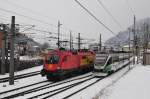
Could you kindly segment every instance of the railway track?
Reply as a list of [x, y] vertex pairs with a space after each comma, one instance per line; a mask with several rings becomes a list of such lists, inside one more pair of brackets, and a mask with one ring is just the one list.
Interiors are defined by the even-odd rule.
[[[14, 79], [17, 80], [18, 79], [25, 78], [33, 76], [40, 74], [40, 71], [36, 71], [34, 72], [28, 73], [26, 74], [16, 75]], [[0, 83], [7, 82], [9, 81], [9, 77], [4, 77], [6, 78], [2, 78], [0, 79]]]
[[[119, 69], [115, 72], [109, 75], [98, 78], [93, 77], [92, 74], [87, 75], [82, 77], [76, 78], [70, 80], [70, 79], [58, 82], [51, 83], [40, 85], [42, 86], [38, 86], [24, 91], [12, 94], [2, 97], [0, 97], [2, 99], [18, 98], [19, 99], [25, 97], [27, 99], [31, 99], [35, 98], [46, 99], [54, 96], [54, 97], [60, 94], [65, 91], [69, 91], [69, 89], [76, 88], [77, 86], [81, 86], [81, 84], [83, 84], [85, 85], [81, 87], [79, 87], [76, 91], [69, 94], [70, 95], [63, 96], [63, 99], [69, 98], [70, 97], [78, 93], [95, 84], [105, 78], [119, 71], [129, 65], [130, 61], [129, 63], [124, 65], [123, 67]], [[11, 92], [16, 91], [23, 88], [27, 88], [33, 85], [29, 85], [27, 86], [26, 86], [15, 89], [0, 93], [1, 94], [3, 94]], [[91, 80], [95, 79], [96, 80], [88, 84], [86, 84], [85, 83]], [[36, 84], [37, 83], [33, 84], [36, 85]], [[47, 82], [46, 80], [45, 82]]]
[[[115, 73], [121, 70], [130, 64], [129, 63], [124, 65], [123, 67], [117, 70], [116, 72], [113, 73], [105, 76], [99, 77], [96, 81], [94, 81], [84, 86], [83, 84], [83, 87], [79, 87], [79, 89], [77, 91], [70, 93], [69, 95], [65, 96], [64, 97], [61, 97], [62, 99], [70, 98], [72, 96], [86, 89], [86, 88], [91, 87], [93, 85], [97, 83], [103, 79], [109, 76], [111, 76], [112, 74], [115, 74]], [[53, 94], [51, 94], [45, 97], [43, 97], [39, 99], [47, 99], [51, 97], [53, 98], [52, 96], [56, 95], [57, 96], [57, 94], [59, 94], [60, 92], [63, 92], [68, 90], [79, 85], [79, 84], [76, 84], [69, 87]], [[36, 97], [33, 97], [33, 98], [36, 98]], [[31, 99], [30, 97], [29, 99]], [[82, 84], [82, 83], [79, 83]], [[83, 82], [84, 83], [84, 82]]]
[[[103, 77], [101, 77], [96, 81], [85, 86], [79, 89], [79, 90], [72, 93], [62, 98], [63, 99], [65, 99], [69, 98], [74, 95], [82, 91], [87, 88], [92, 86], [93, 85], [97, 83], [103, 79], [107, 77], [112, 75], [113, 74], [114, 74], [119, 71], [121, 70], [130, 64], [130, 61], [129, 63], [124, 65], [124, 66], [113, 73]], [[49, 98], [47, 97], [43, 99]]]
[[[87, 88], [95, 84], [101, 80], [105, 78], [106, 77], [102, 77], [97, 80], [89, 84], [82, 88], [77, 91], [74, 92], [67, 96], [63, 97], [63, 99], [69, 98], [70, 97], [74, 95]], [[48, 98], [47, 96], [46, 98]]]
[[[45, 99], [53, 96], [58, 94], [62, 92], [65, 91], [80, 84], [84, 83], [85, 82], [93, 79], [96, 79], [94, 77], [91, 77], [84, 80], [79, 81], [71, 84], [73, 84], [66, 85], [60, 88], [58, 88], [50, 91], [48, 91], [38, 95], [34, 96], [27, 99], [40, 98], [40, 99]], [[46, 95], [46, 96], [43, 96], [43, 95]], [[41, 97], [42, 96], [42, 97]]]
[[47, 80], [43, 81], [42, 81], [28, 85], [17, 88], [9, 90], [8, 91], [0, 92], [0, 95], [5, 94], [11, 92], [17, 91], [21, 89], [30, 87], [36, 85], [41, 84], [49, 81]]
[[[86, 75], [81, 77], [72, 78], [64, 81], [56, 82], [52, 82], [37, 86], [37, 84], [41, 84], [42, 83], [47, 82], [49, 81], [44, 81], [40, 82], [25, 86], [10, 90], [6, 91], [0, 93], [1, 97], [0, 98], [3, 99], [7, 99], [14, 98], [20, 96], [29, 94], [34, 92], [34, 93], [42, 90], [54, 87], [68, 83], [72, 83], [71, 82], [80, 80], [85, 79], [92, 76], [92, 74], [88, 74], [90, 75]], [[28, 89], [28, 88], [32, 86], [32, 88]], [[24, 91], [20, 91], [18, 90], [23, 90], [24, 88]], [[33, 87], [35, 85], [38, 87]]]

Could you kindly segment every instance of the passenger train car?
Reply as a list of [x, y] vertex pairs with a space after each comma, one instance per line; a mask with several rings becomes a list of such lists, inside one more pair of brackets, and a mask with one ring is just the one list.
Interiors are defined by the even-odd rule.
[[93, 75], [97, 77], [101, 76], [105, 76], [114, 72], [126, 65], [129, 64], [129, 59], [131, 56], [127, 53], [113, 53], [109, 54], [107, 53], [103, 54], [97, 53], [96, 56], [95, 62], [94, 66]]
[[66, 50], [53, 50], [53, 51], [49, 53], [45, 56], [43, 68], [41, 71], [41, 75], [43, 76], [47, 76], [47, 79], [51, 80], [52, 79], [60, 79], [69, 75], [71, 75], [77, 73], [81, 73], [91, 71], [93, 70], [94, 63], [95, 57], [95, 53], [91, 51], [87, 50], [68, 51]]

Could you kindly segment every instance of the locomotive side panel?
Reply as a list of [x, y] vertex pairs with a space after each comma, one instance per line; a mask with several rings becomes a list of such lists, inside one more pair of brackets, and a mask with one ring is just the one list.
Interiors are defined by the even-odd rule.
[[48, 79], [55, 78], [62, 78], [63, 76], [82, 73], [93, 70], [91, 68], [91, 64], [94, 64], [95, 54], [89, 51], [85, 52], [78, 52], [75, 54], [69, 51], [56, 51], [54, 52], [53, 52], [49, 54], [45, 57], [44, 66], [42, 70], [41, 69], [42, 74], [46, 75]]
[[62, 62], [61, 63], [61, 68], [62, 70], [75, 69], [79, 67], [79, 60], [78, 55], [65, 55], [63, 58]]

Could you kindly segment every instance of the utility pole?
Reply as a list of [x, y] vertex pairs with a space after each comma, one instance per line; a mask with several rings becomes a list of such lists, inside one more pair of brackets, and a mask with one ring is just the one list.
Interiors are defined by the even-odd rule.
[[128, 38], [129, 42], [129, 51], [130, 53], [131, 45], [130, 47], [131, 36], [130, 38], [131, 29], [130, 28], [128, 29], [129, 33], [129, 40]]
[[72, 41], [71, 46], [72, 44], [72, 50], [73, 48], [73, 35], [72, 37]]
[[72, 34], [70, 30], [70, 52], [72, 49]]
[[137, 55], [137, 65], [139, 63], [140, 57], [140, 49], [141, 47], [139, 34], [139, 29], [137, 27], [137, 32], [136, 41], [137, 39], [136, 46], [137, 44], [136, 48], [137, 46], [137, 53], [136, 51]]
[[101, 51], [102, 47], [102, 43], [101, 34], [100, 35], [99, 46], [99, 51]]
[[135, 30], [136, 26], [136, 18], [134, 14], [134, 21], [133, 32], [134, 36], [133, 45], [133, 56], [134, 54], [133, 64], [135, 64], [135, 60], [136, 52], [136, 36], [135, 38], [136, 32], [136, 28]]
[[80, 51], [80, 45], [81, 47], [80, 43], [81, 44], [80, 40], [81, 42], [80, 33], [78, 33], [78, 48]]
[[5, 44], [6, 40], [6, 34], [5, 30], [6, 30], [5, 24], [2, 24], [2, 29], [3, 27], [2, 34], [2, 55], [1, 68], [1, 74], [3, 74], [4, 75], [6, 71], [5, 57], [5, 52], [6, 42]]
[[9, 84], [12, 85], [14, 84], [14, 45], [15, 31], [15, 16], [12, 16], [11, 25], [11, 29], [10, 33], [11, 31], [10, 36], [10, 60], [9, 73]]
[[[128, 31], [129, 29], [129, 63], [130, 61], [130, 33], [131, 31], [129, 27]], [[130, 62], [129, 64], [129, 70], [130, 68]]]
[[135, 47], [136, 51], [135, 49], [136, 60], [137, 58], [136, 63], [138, 63], [138, 54], [139, 56], [138, 51], [138, 38], [136, 34], [135, 39]]
[[144, 41], [143, 39], [144, 42], [143, 47], [144, 45], [143, 49], [144, 47], [144, 53], [146, 53], [146, 49], [147, 43], [146, 45], [147, 40], [147, 36], [146, 38], [147, 32], [147, 26], [145, 22], [144, 25], [144, 39], [143, 37]]
[[[5, 66], [8, 66], [8, 38], [9, 40], [8, 35], [8, 31], [5, 31], [6, 36], [5, 34], [6, 38], [5, 43], [5, 58], [6, 56], [5, 62]], [[5, 28], [9, 28], [7, 27], [6, 27]], [[6, 29], [6, 30], [7, 30], [8, 29]]]
[[58, 22], [58, 40], [57, 44], [58, 46], [58, 50], [60, 47], [60, 27], [62, 24], [61, 25], [59, 20]]
[[144, 24], [144, 49], [143, 62], [144, 65], [147, 64], [146, 59], [147, 61], [146, 57], [148, 46], [148, 40], [149, 32], [149, 28], [148, 23], [146, 24]]
[[146, 40], [147, 42], [146, 37], [147, 39], [146, 34], [146, 29], [147, 31], [146, 27], [146, 23], [143, 24], [144, 29], [144, 33], [143, 42], [143, 51], [144, 49], [143, 56], [143, 63], [145, 66], [146, 62], [146, 51], [147, 53], [146, 48]]
[[147, 54], [148, 44], [148, 40], [149, 34], [148, 36], [149, 32], [149, 27], [147, 23], [146, 25], [146, 52]]

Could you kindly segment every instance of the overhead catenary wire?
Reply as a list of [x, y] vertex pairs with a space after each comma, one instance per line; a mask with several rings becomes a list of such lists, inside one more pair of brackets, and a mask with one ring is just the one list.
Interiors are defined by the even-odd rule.
[[[115, 20], [119, 27], [120, 25], [121, 29], [122, 27], [119, 22], [114, 18], [116, 17], [113, 17], [113, 16], [103, 3], [99, 0], [97, 0], [98, 2], [105, 10], [112, 18], [113, 18], [114, 22]], [[125, 0], [129, 9], [132, 16], [134, 16], [135, 19], [135, 13], [132, 7], [129, 3], [128, 0]], [[121, 42], [123, 43], [127, 42], [125, 41], [126, 42]], [[119, 45], [120, 45], [120, 44], [119, 43]]]
[[87, 13], [93, 17], [96, 21], [102, 25], [109, 31], [113, 34], [115, 35], [115, 33], [102, 22], [91, 12], [85, 7], [77, 0], [74, 1], [79, 4]]
[[122, 26], [117, 20], [111, 13], [108, 9], [101, 1], [102, 0], [97, 0], [98, 4], [100, 4], [107, 13], [113, 20], [122, 30], [123, 28]]
[[[15, 22], [20, 25], [18, 26], [33, 26], [33, 24], [32, 25], [30, 24], [24, 23], [20, 21]], [[4, 18], [0, 17], [0, 19], [8, 21], [10, 21], [9, 17], [7, 17], [4, 15], [0, 15], [1, 16], [6, 17]], [[37, 21], [39, 20], [35, 20], [33, 21]], [[34, 25], [35, 26], [37, 27], [37, 25]], [[53, 23], [52, 25], [54, 26]], [[31, 18], [33, 17], [29, 17]], [[30, 19], [32, 20], [34, 19]], [[49, 24], [48, 22], [47, 24]], [[43, 28], [45, 28], [44, 26]], [[12, 13], [13, 13], [13, 12], [12, 11]], [[21, 15], [21, 14], [20, 13], [20, 15]], [[23, 17], [24, 17], [24, 16], [23, 15]], [[28, 17], [28, 16], [27, 15], [27, 17]], [[7, 19], [6, 20], [6, 18], [7, 18]], [[41, 20], [40, 19], [40, 21], [41, 21]], [[44, 22], [44, 24], [45, 24], [45, 23]], [[41, 27], [41, 26], [40, 25], [40, 27]], [[55, 28], [56, 28], [56, 27], [55, 26]]]
[[[101, 21], [91, 12], [84, 6], [77, 0], [74, 1], [79, 5], [91, 16], [99, 23], [105, 28], [109, 31], [114, 35], [117, 35], [108, 27]], [[119, 40], [121, 39], [119, 38], [118, 38]]]
[[[10, 21], [11, 21], [8, 17], [0, 15], [0, 20], [4, 20], [4, 21], [9, 23], [10, 25]], [[28, 26], [32, 24], [30, 24], [24, 23], [20, 21], [17, 20], [16, 24], [19, 24], [20, 27], [20, 25], [24, 26], [27, 25], [25, 26], [29, 25]]]
[[32, 17], [21, 14], [13, 11], [1, 8], [0, 9], [0, 10], [5, 12], [15, 14], [22, 17], [27, 18], [31, 20], [45, 24], [50, 25], [54, 27], [58, 27], [54, 25], [43, 21], [38, 19], [36, 19]]
[[[25, 25], [19, 24], [19, 28], [21, 25], [21, 29], [23, 26], [34, 26], [34, 28], [28, 28], [27, 30], [23, 30], [19, 32], [21, 33], [24, 32], [28, 30], [29, 31], [34, 31], [46, 33], [51, 34], [57, 34], [57, 33], [45, 30], [41, 29], [36, 29], [37, 26], [35, 25]], [[0, 20], [4, 20], [9, 22], [10, 20], [3, 18], [0, 17]], [[60, 37], [61, 36], [62, 36], [67, 37], [65, 36], [69, 37], [69, 35], [64, 34], [61, 33]]]
[[[46, 22], [46, 23], [44, 21], [37, 19], [27, 16], [24, 15], [22, 16], [23, 15], [16, 12], [8, 10], [6, 10], [2, 8], [2, 9], [0, 7], [0, 10], [4, 10], [3, 11], [16, 14], [17, 15], [28, 18], [29, 19], [37, 21], [41, 23], [47, 24], [49, 25], [50, 24]], [[104, 28], [108, 28], [106, 29], [109, 30], [111, 33], [112, 31], [115, 36], [115, 34], [111, 29], [106, 26], [104, 25], [106, 24], [100, 23], [102, 24], [106, 27]], [[100, 20], [100, 22], [101, 22], [101, 21]]]
[[[41, 13], [33, 10], [25, 7], [17, 4], [13, 2], [12, 2], [9, 0], [3, 0], [6, 2], [11, 5], [16, 6], [14, 7], [18, 7], [22, 9], [28, 11], [33, 13], [31, 14], [33, 14], [47, 18], [47, 19], [52, 18], [54, 20], [58, 20], [58, 19], [45, 15], [44, 15]], [[63, 25], [63, 28], [61, 29], [67, 30], [71, 30], [75, 32], [77, 32], [77, 31], [69, 28]], [[58, 27], [56, 25], [52, 24], [54, 27]]]
[[[49, 18], [49, 16], [46, 16], [42, 14], [31, 9], [25, 7], [17, 4], [13, 2], [12, 2], [9, 0], [5, 0], [6, 3], [7, 1], [7, 3], [16, 7], [18, 7], [29, 12], [33, 12], [31, 13], [34, 14], [45, 17], [45, 18]], [[9, 13], [13, 13], [19, 16], [21, 16], [32, 20], [37, 21], [41, 23], [43, 23], [49, 25], [49, 23], [43, 21], [38, 19], [36, 19], [32, 17], [24, 15], [21, 14], [13, 11], [2, 9], [0, 9], [1, 10], [2, 10]], [[75, 31], [72, 33], [76, 33], [77, 31], [64, 27], [64, 24], [62, 29], [65, 30], [70, 30]], [[58, 27], [52, 24], [50, 25], [56, 28]], [[80, 33], [81, 33], [81, 32], [80, 31]], [[68, 36], [68, 35], [67, 34], [67, 36]]]
[[9, 22], [10, 24], [10, 20], [5, 19], [0, 17], [0, 21], [1, 23], [3, 19], [4, 22]]
[[[50, 19], [50, 16], [43, 15], [43, 14], [38, 12], [31, 9], [17, 4], [9, 0], [4, 0], [6, 3], [18, 8], [20, 8], [29, 12], [31, 12], [31, 13], [36, 15], [46, 17], [44, 18]], [[52, 25], [56, 27], [54, 24], [50, 24]], [[51, 18], [52, 18], [52, 17], [51, 16]], [[54, 18], [53, 17], [53, 19], [54, 19]], [[56, 20], [56, 19], [55, 18], [55, 20]], [[46, 24], [47, 24], [47, 23], [46, 22]], [[48, 22], [48, 24], [49, 24], [49, 23]]]
[[[31, 28], [27, 30], [32, 30], [42, 32], [52, 34], [58, 34], [53, 32], [52, 32], [41, 29], [35, 29]], [[11, 20], [3, 18], [0, 17], [0, 20], [4, 20], [9, 22]], [[18, 25], [21, 26], [29, 26], [24, 23], [22, 23]], [[70, 35], [66, 35], [61, 33], [61, 36], [68, 36]], [[38, 27], [36, 25], [28, 25], [31, 26], [35, 26]], [[25, 30], [24, 30], [20, 32], [25, 32]], [[23, 24], [25, 25], [22, 25]]]
[[135, 13], [133, 9], [129, 3], [128, 0], [125, 0], [127, 5], [129, 9], [131, 14], [134, 16], [135, 16]]
[[[30, 30], [41, 32], [52, 34], [58, 34], [54, 32], [53, 32], [40, 29], [33, 29], [33, 28]], [[61, 32], [60, 36], [68, 37], [70, 36], [66, 34], [62, 34]]]
[[[84, 10], [88, 12], [88, 14], [89, 14], [97, 21], [102, 25], [114, 35], [116, 35], [114, 32], [103, 23], [93, 14], [85, 7], [77, 0], [75, 0]], [[118, 40], [122, 40], [118, 37], [117, 36]], [[120, 46], [120, 43], [119, 44]]]
[[[49, 23], [45, 23], [44, 21], [36, 19], [32, 17], [21, 14], [14, 11], [9, 10], [1, 8], [0, 9], [0, 10], [5, 12], [17, 15], [23, 17], [36, 21], [37, 21], [41, 23], [48, 24], [49, 26]], [[56, 33], [47, 31], [38, 29], [34, 29], [30, 28], [26, 30], [37, 31], [47, 33], [58, 34]], [[66, 38], [66, 35], [62, 34], [61, 35], [61, 36], [65, 36]], [[24, 32], [26, 31], [21, 31]], [[34, 34], [35, 34], [35, 33], [34, 32]], [[67, 36], [68, 36], [68, 35], [67, 34]]]
[[[22, 9], [32, 13], [33, 14], [42, 16], [41, 15], [44, 17], [49, 19], [50, 17], [50, 16], [43, 15], [43, 14], [38, 12], [31, 9], [17, 4], [9, 0], [5, 0], [3, 1], [8, 2], [6, 3], [14, 6], [18, 8], [18, 7]], [[55, 20], [56, 20], [57, 19], [55, 19]], [[52, 17], [51, 17], [51, 18], [52, 18]], [[53, 19], [54, 19], [54, 18], [53, 18]]]

